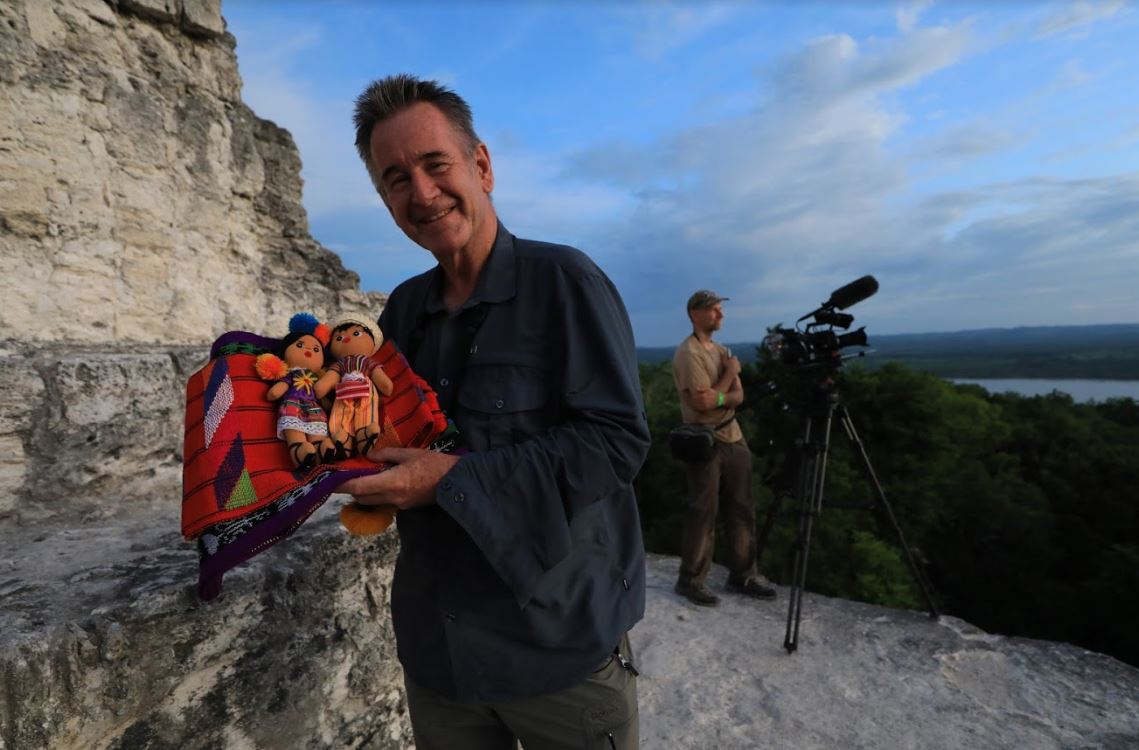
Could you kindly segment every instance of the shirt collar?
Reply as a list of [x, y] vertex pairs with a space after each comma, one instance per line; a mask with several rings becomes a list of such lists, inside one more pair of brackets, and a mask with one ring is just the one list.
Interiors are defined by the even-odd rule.
[[[517, 270], [515, 262], [514, 236], [498, 220], [495, 240], [490, 253], [480, 273], [474, 290], [469, 299], [463, 304], [461, 309], [467, 309], [482, 302], [495, 303], [505, 302], [515, 296]], [[442, 297], [443, 271], [438, 265], [433, 269], [424, 310], [429, 314], [434, 314], [445, 310]]]

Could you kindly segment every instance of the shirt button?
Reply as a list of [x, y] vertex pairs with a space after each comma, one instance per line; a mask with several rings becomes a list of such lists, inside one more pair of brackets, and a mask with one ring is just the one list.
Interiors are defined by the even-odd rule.
[[500, 409], [504, 407], [504, 401], [500, 399], [495, 402], [496, 408]]
[[446, 613], [446, 619], [450, 621], [454, 621], [456, 620], [456, 616], [453, 612], [450, 612]]
[[449, 479], [444, 479], [441, 485], [442, 489], [446, 490], [450, 490], [453, 485], [452, 481]]
[[445, 378], [440, 378], [439, 382], [441, 386], [445, 387], [449, 385], [449, 379], [444, 377]]
[[453, 501], [457, 503], [462, 503], [465, 499], [465, 495], [461, 492], [457, 492], [453, 497]]

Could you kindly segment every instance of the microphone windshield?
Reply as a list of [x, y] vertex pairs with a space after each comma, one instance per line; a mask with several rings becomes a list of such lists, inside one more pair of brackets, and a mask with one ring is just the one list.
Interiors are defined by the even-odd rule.
[[834, 290], [825, 305], [842, 310], [847, 308], [875, 294], [880, 286], [874, 277], [870, 275], [866, 275], [838, 289]]

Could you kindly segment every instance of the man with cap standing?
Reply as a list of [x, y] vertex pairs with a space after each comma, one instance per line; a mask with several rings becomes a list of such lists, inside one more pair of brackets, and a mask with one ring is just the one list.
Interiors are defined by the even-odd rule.
[[680, 399], [682, 416], [684, 423], [714, 425], [715, 455], [707, 463], [685, 463], [688, 487], [688, 501], [682, 529], [681, 562], [676, 591], [698, 605], [715, 607], [719, 599], [706, 585], [714, 547], [714, 532], [718, 501], [723, 496], [728, 538], [728, 590], [761, 599], [774, 599], [777, 593], [758, 572], [756, 556], [755, 512], [751, 497], [751, 453], [735, 416], [735, 410], [743, 401], [744, 395], [739, 375], [741, 368], [739, 360], [725, 347], [711, 338], [721, 327], [724, 315], [721, 303], [728, 299], [708, 290], [699, 290], [688, 299], [687, 310], [694, 331], [678, 346], [673, 359], [674, 380]]

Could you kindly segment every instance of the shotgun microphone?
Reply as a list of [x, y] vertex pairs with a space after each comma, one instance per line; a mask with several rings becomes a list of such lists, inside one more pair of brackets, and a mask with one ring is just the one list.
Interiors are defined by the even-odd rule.
[[833, 291], [824, 307], [835, 308], [843, 310], [873, 295], [878, 291], [879, 285], [875, 278], [869, 274]]

